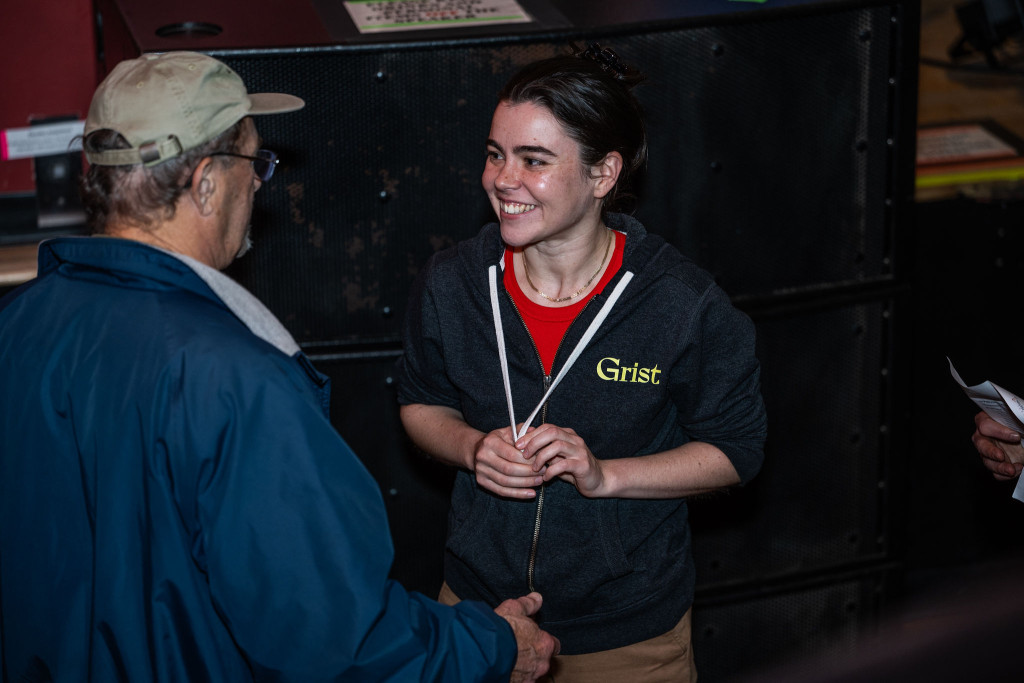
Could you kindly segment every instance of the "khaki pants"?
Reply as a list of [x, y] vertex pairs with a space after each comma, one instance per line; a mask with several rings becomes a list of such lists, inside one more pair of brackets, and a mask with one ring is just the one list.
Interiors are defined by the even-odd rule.
[[[691, 639], [691, 611], [689, 610], [671, 631], [651, 639], [620, 648], [581, 655], [559, 655], [554, 658], [549, 675], [543, 680], [547, 683], [679, 683], [697, 683], [697, 674], [692, 654]], [[460, 601], [445, 583], [438, 597], [439, 602], [450, 605]]]

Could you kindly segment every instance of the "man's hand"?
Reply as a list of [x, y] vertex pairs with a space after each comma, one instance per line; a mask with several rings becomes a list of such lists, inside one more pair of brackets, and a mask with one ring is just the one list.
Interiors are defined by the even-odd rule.
[[1024, 447], [1022, 447], [1020, 435], [1013, 430], [999, 424], [984, 412], [980, 412], [975, 416], [976, 430], [972, 437], [972, 441], [982, 458], [982, 462], [997, 480], [1008, 480], [1019, 476], [1024, 466]]
[[551, 658], [559, 653], [560, 647], [559, 641], [548, 633], [540, 629], [531, 617], [539, 611], [542, 603], [542, 596], [535, 592], [519, 598], [506, 600], [495, 609], [496, 613], [506, 619], [511, 625], [516, 638], [518, 649], [518, 657], [510, 679], [511, 683], [532, 683], [548, 672]]

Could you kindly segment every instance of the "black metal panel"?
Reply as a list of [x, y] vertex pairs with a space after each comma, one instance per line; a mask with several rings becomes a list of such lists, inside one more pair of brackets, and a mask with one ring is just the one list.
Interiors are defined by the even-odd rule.
[[890, 549], [885, 524], [890, 523], [881, 493], [888, 482], [884, 462], [890, 455], [890, 446], [883, 438], [890, 426], [884, 422], [883, 399], [890, 374], [885, 351], [889, 344], [889, 301], [877, 301], [836, 307], [760, 321], [757, 326], [764, 396], [770, 421], [765, 463], [760, 474], [746, 487], [690, 504], [699, 591], [784, 576], [809, 575], [851, 564], [884, 559]]
[[498, 88], [519, 65], [565, 50], [566, 40], [600, 38], [648, 73], [650, 80], [637, 91], [649, 116], [652, 154], [636, 215], [714, 273], [732, 296], [758, 296], [891, 278], [892, 222], [889, 209], [896, 177], [911, 177], [894, 152], [893, 106], [906, 80], [898, 68], [899, 5], [881, 5], [772, 12], [766, 20], [751, 12], [725, 26], [659, 26], [643, 31], [378, 46], [218, 54], [238, 70], [252, 90], [281, 90], [303, 96], [308, 106], [299, 113], [261, 118], [258, 125], [267, 145], [282, 152], [280, 174], [258, 194], [255, 222], [257, 248], [230, 271], [262, 298], [304, 345], [396, 341], [409, 283], [430, 253], [476, 233], [491, 214], [479, 184], [486, 135]]
[[448, 502], [454, 470], [445, 465], [429, 460], [408, 441], [401, 426], [392, 378], [396, 354], [383, 353], [373, 356], [349, 357], [313, 357], [317, 367], [332, 379], [331, 421], [377, 481], [386, 506], [395, 553], [391, 576], [408, 588], [436, 597], [442, 581], [442, 558], [445, 536]]
[[654, 78], [644, 96], [652, 132], [650, 172], [637, 215], [710, 270], [732, 296], [762, 295], [829, 284], [889, 277], [886, 248], [889, 226], [884, 209], [886, 173], [892, 161], [886, 148], [887, 122], [873, 117], [872, 111], [885, 111], [890, 93], [886, 61], [892, 48], [888, 29], [892, 12], [887, 7], [740, 25], [719, 26], [643, 37], [642, 64], [653, 66]]
[[[881, 571], [821, 584], [752, 597], [741, 602], [695, 605], [693, 620], [693, 648], [700, 681], [711, 683], [741, 680], [765, 670], [770, 671], [784, 664], [787, 675], [807, 674], [807, 681], [832, 680], [814, 675], [828, 670], [829, 657], [840, 657], [853, 653], [861, 637], [879, 622], [881, 598], [887, 591], [888, 573]], [[766, 678], [782, 682], [790, 678]]]

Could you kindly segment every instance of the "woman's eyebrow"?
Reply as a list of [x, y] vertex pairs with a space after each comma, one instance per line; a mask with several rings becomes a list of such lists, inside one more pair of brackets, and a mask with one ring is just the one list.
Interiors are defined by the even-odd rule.
[[[537, 154], [555, 157], [558, 155], [544, 146], [536, 145], [520, 145], [513, 148], [513, 153], [518, 155], [525, 154]], [[492, 139], [487, 139], [487, 146], [495, 148], [498, 152], [505, 153], [501, 145]]]
[[540, 154], [554, 157], [557, 156], [554, 152], [542, 146], [536, 145], [523, 145], [519, 146], [516, 146], [513, 151], [517, 154]]

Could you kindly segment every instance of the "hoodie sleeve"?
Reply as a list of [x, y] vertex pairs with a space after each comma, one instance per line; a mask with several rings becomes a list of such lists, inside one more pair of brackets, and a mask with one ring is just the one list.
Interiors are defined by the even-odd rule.
[[757, 474], [763, 462], [767, 427], [766, 413], [760, 387], [760, 368], [755, 353], [755, 328], [748, 316], [734, 307], [724, 291], [712, 283], [704, 293], [692, 328], [697, 331], [693, 341], [695, 352], [686, 354], [683, 364], [673, 375], [673, 396], [679, 410], [679, 421], [692, 439], [712, 444], [724, 452], [745, 484]]
[[[438, 405], [460, 409], [460, 398], [457, 390], [448, 379], [445, 367], [443, 324], [432, 287], [433, 275], [439, 261], [439, 255], [434, 255], [412, 285], [403, 328], [403, 354], [396, 363], [398, 383], [397, 398], [401, 405], [415, 404]], [[459, 321], [451, 320], [446, 324], [458, 326]]]

